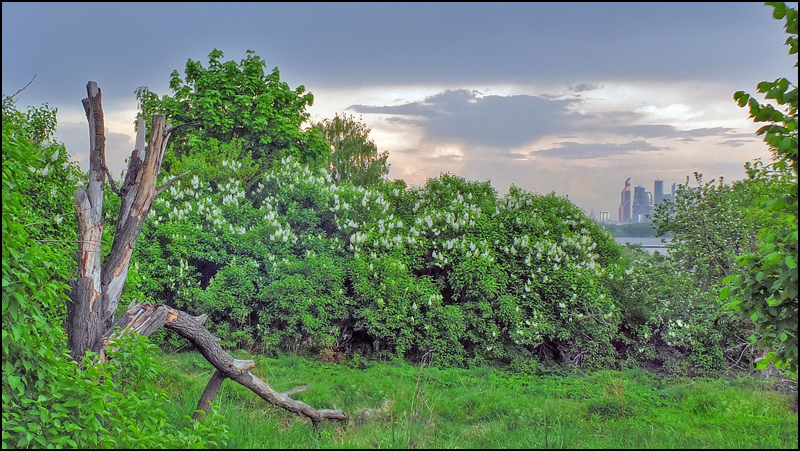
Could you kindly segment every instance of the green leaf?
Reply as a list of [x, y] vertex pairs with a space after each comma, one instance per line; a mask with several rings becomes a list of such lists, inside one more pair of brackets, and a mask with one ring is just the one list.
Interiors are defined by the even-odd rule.
[[750, 317], [751, 321], [756, 322], [758, 318], [758, 314], [757, 313], [753, 313]]
[[[16, 389], [21, 386], [20, 381], [21, 381], [20, 377], [12, 375], [9, 375], [8, 378], [9, 385], [12, 389]], [[23, 394], [25, 390], [21, 389], [20, 390], [20, 394]]]
[[794, 259], [791, 255], [787, 255], [785, 258], [785, 262], [786, 266], [790, 269], [794, 269], [797, 265]]
[[788, 337], [787, 333], [783, 332], [780, 336], [780, 340], [783, 342], [785, 342], [788, 338]]
[[782, 2], [773, 2], [772, 5], [774, 7], [773, 16], [776, 19], [782, 19], [786, 16], [785, 11], [786, 8], [784, 3]]

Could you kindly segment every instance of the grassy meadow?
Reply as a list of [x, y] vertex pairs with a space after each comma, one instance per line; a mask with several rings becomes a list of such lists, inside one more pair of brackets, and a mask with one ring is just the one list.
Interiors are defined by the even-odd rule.
[[[231, 434], [226, 447], [237, 448], [790, 448], [798, 448], [798, 417], [791, 409], [797, 395], [779, 387], [778, 381], [747, 375], [716, 379], [667, 377], [642, 370], [579, 372], [567, 374], [524, 374], [487, 367], [464, 369], [423, 367], [397, 362], [369, 362], [357, 359], [342, 363], [324, 363], [315, 358], [291, 356], [270, 359], [241, 352], [236, 357], [255, 359], [256, 367], [251, 371], [281, 391], [308, 384], [312, 390], [292, 396], [317, 408], [342, 408], [350, 418], [348, 423], [328, 423], [316, 432], [308, 420], [272, 406], [229, 379], [225, 381], [215, 401], [215, 410], [222, 415]], [[163, 355], [163, 366], [169, 369], [161, 382], [172, 402], [165, 407], [174, 426], [185, 425], [213, 370], [199, 353]]]

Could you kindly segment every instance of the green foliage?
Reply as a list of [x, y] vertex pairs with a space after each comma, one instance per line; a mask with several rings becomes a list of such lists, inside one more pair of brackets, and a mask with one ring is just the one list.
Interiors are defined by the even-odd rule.
[[353, 117], [344, 114], [340, 117], [338, 113], [331, 119], [327, 119], [314, 125], [331, 145], [331, 153], [329, 157], [329, 164], [331, 176], [334, 182], [338, 184], [342, 180], [348, 180], [355, 185], [359, 186], [374, 185], [384, 176], [388, 173], [388, 152], [378, 153], [377, 145], [368, 137], [370, 129], [364, 124]]
[[715, 375], [729, 368], [748, 369], [752, 361], [750, 354], [746, 352], [749, 347], [750, 324], [731, 312], [720, 311], [714, 290], [706, 290], [699, 286], [696, 274], [687, 271], [680, 263], [660, 254], [651, 255], [643, 250], [630, 247], [624, 250], [626, 274], [614, 291], [614, 296], [618, 300], [622, 314], [620, 332], [615, 340], [619, 355], [620, 367], [645, 367], [680, 374], [702, 374]]
[[136, 92], [141, 115], [149, 122], [154, 113], [164, 113], [173, 125], [199, 123], [199, 128], [178, 129], [171, 138], [171, 151], [165, 156], [164, 167], [173, 174], [180, 173], [172, 168], [173, 161], [192, 155], [209, 162], [214, 162], [216, 142], [221, 146], [234, 145], [234, 140], [254, 162], [265, 168], [289, 154], [308, 164], [321, 164], [329, 152], [328, 146], [318, 133], [304, 130], [300, 126], [309, 118], [305, 108], [313, 104], [313, 95], [300, 86], [293, 90], [282, 80], [277, 67], [265, 74], [265, 62], [249, 49], [245, 58], [239, 62], [231, 61], [222, 62], [223, 53], [215, 48], [209, 55], [208, 67], [203, 67], [200, 61], [187, 60], [183, 78], [177, 70], [171, 72], [169, 86], [173, 94], [160, 97], [142, 86]]
[[[217, 417], [194, 429], [172, 431], [163, 410], [157, 407], [165, 402], [164, 394], [153, 388], [159, 369], [147, 340], [131, 338], [110, 354], [113, 361], [94, 366], [88, 358], [80, 368], [68, 355], [63, 324], [67, 299], [64, 282], [75, 266], [73, 251], [75, 231], [72, 193], [82, 175], [74, 164], [70, 164], [61, 144], [47, 142], [55, 123], [37, 122], [37, 117], [51, 117], [46, 106], [32, 114], [24, 115], [17, 111], [9, 98], [3, 100], [2, 318], [2, 399], [2, 447], [138, 447], [223, 446], [225, 430]], [[218, 437], [208, 441], [207, 434]], [[31, 137], [43, 139], [32, 143]]]
[[611, 237], [574, 205], [554, 195], [540, 196], [515, 188], [500, 200], [488, 183], [475, 183], [450, 175], [430, 180], [424, 188], [410, 191], [400, 184], [383, 181], [371, 187], [358, 187], [346, 180], [336, 185], [323, 168], [313, 169], [287, 158], [246, 189], [234, 176], [239, 163], [224, 161], [221, 166], [234, 168], [229, 180], [207, 185], [197, 177], [180, 181], [154, 202], [153, 222], [145, 226], [143, 244], [135, 251], [134, 269], [141, 281], [137, 299], [160, 299], [212, 317], [212, 324], [229, 324], [229, 328], [216, 330], [227, 345], [247, 346], [253, 338], [285, 350], [337, 348], [346, 351], [358, 350], [398, 357], [418, 357], [432, 349], [437, 360], [454, 364], [506, 363], [546, 346], [554, 358], [595, 365], [613, 363], [614, 352], [611, 343], [620, 315], [610, 296], [611, 279], [622, 274], [618, 248]]
[[[743, 274], [730, 275], [724, 281], [732, 284], [720, 292], [720, 300], [729, 300], [728, 306], [754, 321], [761, 345], [766, 345], [771, 351], [761, 364], [774, 363], [786, 368], [796, 376], [798, 361], [797, 335], [798, 325], [798, 233], [797, 224], [798, 202], [798, 138], [797, 119], [798, 97], [797, 88], [784, 77], [771, 82], [760, 82], [757, 87], [758, 91], [777, 103], [778, 108], [770, 104], [763, 105], [743, 91], [736, 92], [733, 97], [741, 107], [748, 106], [754, 122], [769, 122], [755, 133], [763, 136], [773, 155], [774, 162], [768, 166], [748, 168], [752, 179], [769, 182], [777, 178], [788, 181], [779, 193], [775, 193], [761, 204], [762, 213], [776, 218], [773, 224], [761, 230], [757, 250], [741, 253], [737, 263], [744, 268]], [[786, 20], [787, 43], [790, 55], [797, 54], [797, 35], [798, 31], [797, 10], [778, 2], [767, 4], [773, 6], [773, 17]]]
[[645, 222], [641, 223], [634, 223], [617, 225], [613, 224], [602, 224], [603, 227], [616, 237], [656, 237], [656, 231], [650, 222]]
[[659, 235], [672, 233], [672, 241], [669, 247], [670, 257], [685, 270], [694, 274], [699, 285], [705, 290], [720, 282], [722, 278], [739, 272], [736, 263], [737, 255], [755, 250], [758, 231], [775, 220], [768, 217], [746, 213], [769, 194], [768, 187], [760, 186], [753, 180], [736, 181], [727, 185], [721, 177], [717, 185], [714, 180], [703, 183], [701, 174], [695, 173], [696, 187], [689, 186], [688, 176], [686, 183], [678, 186], [674, 200], [666, 200], [656, 207], [653, 217], [653, 223]]
[[26, 176], [19, 176], [13, 182], [13, 196], [19, 196], [24, 205], [26, 213], [31, 215], [30, 221], [26, 221], [27, 231], [34, 239], [48, 239], [55, 246], [64, 250], [64, 259], [75, 259], [65, 253], [76, 247], [77, 222], [74, 210], [73, 194], [75, 189], [88, 178], [82, 173], [78, 165], [68, 154], [63, 144], [52, 140], [52, 136], [56, 125], [56, 109], [50, 109], [47, 103], [38, 108], [29, 107], [26, 113], [18, 111], [12, 98], [4, 97], [2, 104], [4, 148], [12, 152], [25, 148], [24, 155], [18, 155], [14, 158], [31, 158]]

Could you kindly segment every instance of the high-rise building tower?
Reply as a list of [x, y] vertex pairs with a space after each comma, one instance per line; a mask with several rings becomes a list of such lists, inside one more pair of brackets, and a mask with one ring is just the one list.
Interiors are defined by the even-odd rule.
[[631, 194], [631, 189], [630, 182], [631, 178], [630, 177], [625, 180], [625, 186], [621, 193], [621, 203], [619, 209], [619, 223], [625, 223], [630, 222], [631, 218], [631, 209], [632, 205]]
[[657, 205], [661, 203], [663, 195], [663, 181], [661, 180], [655, 180], [654, 183], [654, 193], [653, 191], [654, 199], [654, 205]]
[[653, 209], [652, 202], [652, 193], [646, 191], [644, 187], [640, 186], [634, 188], [634, 193], [632, 209], [632, 222], [648, 222], [646, 215], [652, 214]]

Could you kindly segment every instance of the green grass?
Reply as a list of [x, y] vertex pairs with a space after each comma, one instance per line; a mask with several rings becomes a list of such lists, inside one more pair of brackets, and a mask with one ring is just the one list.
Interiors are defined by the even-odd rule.
[[[538, 376], [507, 372], [488, 367], [465, 369], [421, 367], [392, 362], [351, 365], [320, 362], [314, 359], [292, 356], [276, 359], [248, 356], [257, 362], [252, 372], [280, 391], [300, 385], [311, 385], [311, 391], [292, 396], [317, 408], [342, 408], [350, 417], [348, 424], [328, 423], [316, 432], [307, 420], [270, 405], [233, 381], [225, 380], [214, 405], [233, 435], [227, 447], [242, 448], [790, 448], [798, 448], [798, 415], [790, 410], [795, 395], [766, 389], [762, 380], [751, 376], [722, 379], [663, 378], [642, 370], [601, 371], [563, 376]], [[164, 366], [171, 369], [161, 382], [173, 401], [166, 406], [174, 426], [184, 425], [212, 373], [212, 368], [197, 352], [163, 356]], [[356, 415], [361, 409], [373, 409], [369, 414]]]

